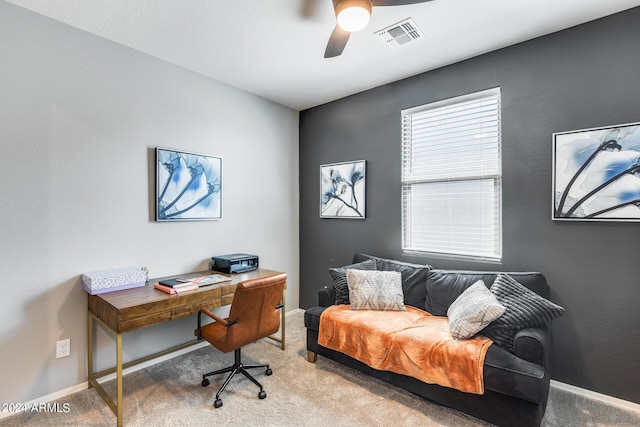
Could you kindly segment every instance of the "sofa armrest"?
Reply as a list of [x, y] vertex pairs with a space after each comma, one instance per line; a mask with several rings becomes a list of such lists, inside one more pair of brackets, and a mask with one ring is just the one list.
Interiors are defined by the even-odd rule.
[[335, 304], [336, 293], [333, 285], [328, 285], [323, 288], [319, 290], [318, 294], [319, 306], [324, 307], [328, 307]]
[[548, 329], [538, 328], [526, 328], [517, 332], [514, 338], [514, 345], [515, 355], [520, 358], [536, 364], [542, 366], [548, 367], [550, 360], [546, 360], [550, 357], [549, 347], [550, 349], [550, 333]]

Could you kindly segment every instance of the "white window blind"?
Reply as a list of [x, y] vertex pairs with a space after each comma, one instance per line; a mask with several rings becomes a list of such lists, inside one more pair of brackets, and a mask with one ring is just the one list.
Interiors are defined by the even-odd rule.
[[501, 218], [501, 155], [500, 88], [488, 90], [402, 111], [402, 213], [403, 251], [442, 254], [456, 257], [500, 260], [502, 253]]

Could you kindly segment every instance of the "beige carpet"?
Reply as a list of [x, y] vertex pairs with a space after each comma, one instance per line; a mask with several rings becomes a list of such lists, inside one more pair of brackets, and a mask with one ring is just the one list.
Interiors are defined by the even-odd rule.
[[[222, 396], [224, 405], [216, 410], [213, 406], [214, 396], [224, 377], [212, 377], [210, 386], [205, 388], [200, 385], [202, 373], [230, 365], [234, 354], [223, 354], [211, 347], [206, 347], [127, 375], [124, 381], [124, 422], [125, 426], [321, 426], [489, 426], [466, 415], [432, 403], [321, 357], [313, 365], [306, 361], [305, 336], [303, 313], [298, 311], [287, 316], [287, 348], [284, 352], [271, 340], [263, 340], [246, 347], [243, 353], [245, 363], [270, 363], [274, 374], [268, 377], [258, 371], [257, 376], [267, 391], [267, 399], [258, 400], [258, 388], [241, 376], [234, 379]], [[553, 388], [543, 426], [592, 426], [631, 427], [640, 425], [640, 413], [626, 412]], [[94, 390], [89, 389], [58, 400], [59, 406], [68, 405], [69, 413], [24, 413], [0, 419], [0, 426], [98, 426], [115, 425], [115, 416]], [[106, 386], [113, 397], [113, 381]]]

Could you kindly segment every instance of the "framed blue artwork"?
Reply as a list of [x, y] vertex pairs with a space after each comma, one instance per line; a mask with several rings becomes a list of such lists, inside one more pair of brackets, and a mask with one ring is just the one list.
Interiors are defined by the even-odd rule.
[[222, 219], [222, 158], [201, 154], [185, 152], [162, 148], [156, 148], [156, 221], [218, 220]]
[[365, 194], [366, 160], [358, 160], [339, 163], [320, 165], [320, 218], [340, 218], [365, 219]]
[[640, 123], [626, 124], [559, 133], [553, 133], [553, 220], [607, 221], [640, 221]]

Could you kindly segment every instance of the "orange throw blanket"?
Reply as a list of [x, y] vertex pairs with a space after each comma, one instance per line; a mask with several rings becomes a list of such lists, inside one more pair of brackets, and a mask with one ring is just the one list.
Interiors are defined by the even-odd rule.
[[483, 366], [486, 353], [492, 341], [485, 337], [478, 337], [468, 340], [456, 340], [450, 335], [447, 317], [436, 316], [407, 305], [407, 311], [350, 310], [349, 305], [330, 306], [321, 314], [318, 343], [323, 346], [346, 354], [376, 369], [389, 371], [413, 377], [427, 383], [432, 383], [470, 393], [484, 394]]

